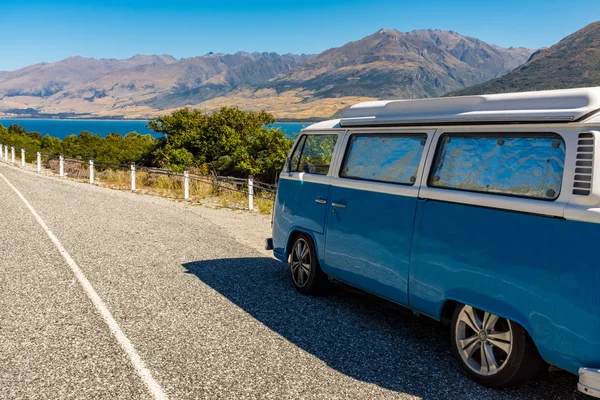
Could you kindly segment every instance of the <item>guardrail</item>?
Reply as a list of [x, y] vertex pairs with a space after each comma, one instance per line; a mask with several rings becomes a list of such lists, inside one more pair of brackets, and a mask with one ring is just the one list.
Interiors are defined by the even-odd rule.
[[[128, 165], [120, 164], [114, 164], [96, 161], [92, 158], [85, 160], [77, 158], [66, 158], [61, 154], [49, 154], [38, 151], [28, 151], [24, 148], [20, 148], [21, 155], [20, 160], [20, 168], [26, 168], [26, 155], [35, 152], [35, 166], [38, 173], [42, 173], [42, 157], [46, 157], [46, 163], [54, 159], [58, 160], [59, 177], [66, 178], [65, 163], [78, 163], [87, 167], [89, 174], [89, 184], [95, 184], [96, 168], [119, 170], [130, 170], [131, 191], [136, 192], [136, 172], [146, 172], [152, 174], [180, 177], [183, 181], [183, 197], [185, 201], [190, 201], [190, 182], [195, 181], [213, 185], [217, 191], [224, 190], [238, 192], [247, 195], [249, 211], [254, 209], [254, 198], [269, 200], [274, 200], [276, 186], [255, 181], [251, 174], [247, 179], [214, 175], [205, 175], [191, 174], [187, 169], [182, 172], [161, 168], [149, 167], [132, 163]], [[0, 161], [16, 166], [15, 153], [15, 146], [0, 143]], [[264, 193], [269, 194], [273, 197], [263, 196]]]

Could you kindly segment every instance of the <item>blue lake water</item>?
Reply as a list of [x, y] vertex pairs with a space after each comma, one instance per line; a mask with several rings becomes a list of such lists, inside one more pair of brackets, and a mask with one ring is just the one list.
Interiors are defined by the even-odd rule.
[[[101, 136], [105, 136], [110, 133], [118, 133], [124, 135], [133, 131], [143, 134], [151, 134], [157, 138], [163, 135], [152, 131], [146, 127], [148, 120], [82, 120], [60, 119], [0, 119], [0, 124], [6, 127], [12, 124], [16, 124], [21, 125], [26, 131], [34, 131], [44, 135], [48, 135], [62, 139], [71, 134], [78, 134], [82, 131], [87, 131]], [[289, 136], [294, 137], [302, 129], [311, 123], [274, 123], [272, 126], [279, 128]]]

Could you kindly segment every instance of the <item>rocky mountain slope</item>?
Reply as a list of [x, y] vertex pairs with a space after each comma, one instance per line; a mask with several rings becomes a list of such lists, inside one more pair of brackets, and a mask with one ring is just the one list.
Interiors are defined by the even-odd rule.
[[113, 117], [137, 118], [151, 117], [185, 105], [210, 110], [225, 105], [236, 105], [244, 109], [267, 109], [280, 118], [327, 117], [355, 102], [383, 98], [408, 98], [436, 96], [504, 75], [527, 60], [533, 51], [528, 49], [501, 48], [451, 31], [423, 30], [404, 33], [394, 30], [381, 30], [369, 36], [341, 47], [327, 50], [317, 56], [267, 53], [211, 54], [179, 60], [167, 55], [137, 56], [124, 60], [72, 57], [59, 62], [37, 64], [15, 71], [0, 73], [0, 115], [42, 116]]
[[391, 98], [416, 98], [440, 96], [450, 91], [472, 85], [485, 80], [504, 75], [523, 63], [533, 52], [525, 48], [507, 49], [487, 44], [477, 39], [464, 36], [452, 31], [428, 30], [419, 30], [406, 33], [395, 30], [387, 30], [383, 29], [358, 41], [351, 42], [341, 47], [325, 51], [298, 70], [277, 78], [266, 86], [272, 87], [280, 92], [298, 88], [313, 91], [313, 97], [370, 96], [384, 99]]
[[557, 89], [596, 86], [600, 86], [600, 22], [595, 22], [568, 36], [550, 48], [540, 50], [533, 54], [527, 62], [509, 74], [493, 80], [451, 93], [451, 95], [469, 95], [523, 91]]
[[217, 94], [222, 94], [241, 83], [248, 84], [262, 82], [299, 67], [312, 56], [281, 55], [270, 53], [239, 53], [231, 55], [214, 54], [178, 60], [170, 56], [137, 56], [124, 60], [114, 60], [73, 57], [54, 63], [42, 63], [0, 75], [0, 113], [21, 115], [35, 115], [141, 117], [155, 115], [167, 109], [196, 104]]

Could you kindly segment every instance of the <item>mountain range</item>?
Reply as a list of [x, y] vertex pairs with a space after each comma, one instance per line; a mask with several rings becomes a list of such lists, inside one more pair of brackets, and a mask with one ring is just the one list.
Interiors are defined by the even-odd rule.
[[510, 92], [552, 89], [560, 89], [581, 87], [600, 86], [600, 20], [566, 37], [553, 46], [535, 52], [526, 63], [504, 76], [487, 82], [450, 93], [457, 96]]
[[409, 32], [383, 29], [362, 39], [325, 51], [318, 55], [262, 53], [210, 54], [198, 57], [176, 59], [169, 55], [138, 55], [125, 60], [72, 57], [53, 63], [43, 63], [8, 72], [0, 72], [0, 116], [149, 118], [184, 106], [212, 110], [224, 105], [234, 105], [247, 110], [265, 109], [281, 119], [325, 118], [358, 101], [394, 98], [414, 98], [439, 96], [503, 76], [527, 61], [535, 50], [524, 48], [502, 48], [452, 31], [420, 30]]

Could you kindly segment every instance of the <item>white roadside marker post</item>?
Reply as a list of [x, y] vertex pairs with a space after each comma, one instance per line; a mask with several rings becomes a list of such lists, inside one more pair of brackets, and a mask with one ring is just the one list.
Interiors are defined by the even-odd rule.
[[11, 146], [11, 161], [12, 165], [15, 165], [15, 150], [14, 146]]
[[135, 167], [135, 163], [132, 162], [131, 165], [131, 188], [132, 192], [136, 190], [136, 184]]
[[4, 145], [0, 144], [0, 160], [3, 159], [3, 146]]
[[4, 158], [5, 162], [8, 162], [8, 146], [6, 145], [4, 145]]
[[41, 153], [39, 150], [37, 153], [37, 172], [40, 173], [41, 173]]
[[89, 160], [89, 183], [93, 185], [94, 183], [94, 160], [93, 158]]
[[59, 175], [60, 177], [64, 177], [64, 157], [61, 153], [59, 156]]
[[251, 174], [248, 178], [248, 208], [251, 212], [253, 209], [253, 198], [254, 194], [253, 185], [253, 177]]
[[21, 168], [25, 168], [25, 149], [23, 148], [21, 148]]
[[189, 200], [189, 173], [187, 169], [185, 169], [183, 175], [184, 173], [184, 200]]

